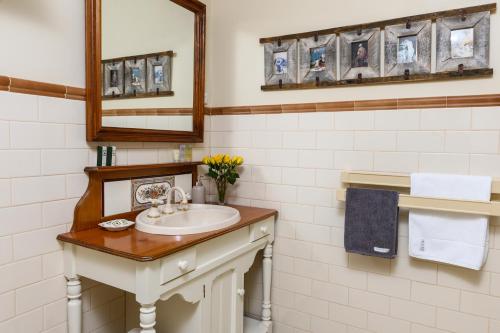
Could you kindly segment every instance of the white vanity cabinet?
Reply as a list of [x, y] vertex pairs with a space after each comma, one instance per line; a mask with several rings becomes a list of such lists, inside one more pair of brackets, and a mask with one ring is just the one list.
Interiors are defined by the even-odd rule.
[[[271, 332], [270, 297], [272, 244], [274, 237], [274, 214], [248, 223], [244, 226], [177, 251], [160, 258], [140, 261], [106, 250], [99, 249], [80, 240], [97, 231], [83, 231], [79, 233], [80, 241], [74, 241], [78, 237], [74, 235], [71, 242], [68, 237], [59, 237], [64, 241], [65, 273], [68, 280], [68, 324], [70, 333], [81, 333], [82, 320], [79, 277], [85, 277], [98, 281], [134, 294], [139, 307], [138, 321], [140, 328], [135, 331], [143, 333], [240, 333], [244, 332], [244, 323], [260, 327], [260, 332]], [[262, 320], [259, 322], [244, 318], [244, 275], [251, 267], [258, 251], [264, 249], [263, 275], [264, 287]], [[176, 300], [195, 304], [193, 313], [185, 317], [182, 312], [183, 306], [170, 307], [165, 316], [162, 315], [163, 301], [167, 301], [175, 296]], [[135, 231], [125, 231], [122, 242], [127, 242], [127, 236], [133, 243]], [[111, 249], [116, 242], [120, 241], [119, 237], [114, 236], [107, 240]], [[126, 314], [137, 313], [132, 309], [128, 309]], [[101, 243], [106, 245], [106, 238]], [[242, 221], [246, 217], [242, 213]], [[147, 234], [140, 233], [144, 238]]]

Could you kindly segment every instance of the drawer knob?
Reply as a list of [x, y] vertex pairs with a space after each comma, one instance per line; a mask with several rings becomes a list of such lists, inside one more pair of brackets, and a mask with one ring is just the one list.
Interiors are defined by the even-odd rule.
[[189, 265], [188, 261], [184, 260], [182, 260], [178, 262], [178, 268], [182, 271], [186, 271], [188, 269]]
[[267, 233], [268, 229], [268, 227], [266, 226], [261, 226], [260, 229], [261, 233], [263, 234]]
[[237, 289], [237, 294], [242, 297], [245, 295], [245, 289]]

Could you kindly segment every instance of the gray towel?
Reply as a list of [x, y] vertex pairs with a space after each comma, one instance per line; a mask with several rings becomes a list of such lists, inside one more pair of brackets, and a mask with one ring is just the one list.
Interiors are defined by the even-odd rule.
[[397, 253], [398, 229], [398, 223], [399, 211], [398, 204], [399, 196], [398, 192], [382, 190], [350, 188], [348, 187], [346, 197], [345, 230], [344, 237], [345, 251], [353, 253], [388, 258], [394, 258]]

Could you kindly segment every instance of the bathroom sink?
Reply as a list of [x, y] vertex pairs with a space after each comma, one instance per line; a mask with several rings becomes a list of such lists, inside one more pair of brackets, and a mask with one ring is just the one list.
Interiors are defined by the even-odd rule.
[[[170, 235], [181, 235], [194, 234], [213, 231], [228, 227], [240, 221], [240, 216], [239, 211], [231, 207], [214, 205], [198, 204], [188, 204], [188, 211], [177, 211], [171, 214], [163, 214], [159, 217], [155, 218], [148, 217], [148, 210], [141, 212], [136, 219], [136, 229], [140, 231], [153, 234]], [[160, 210], [164, 207], [160, 206]]]

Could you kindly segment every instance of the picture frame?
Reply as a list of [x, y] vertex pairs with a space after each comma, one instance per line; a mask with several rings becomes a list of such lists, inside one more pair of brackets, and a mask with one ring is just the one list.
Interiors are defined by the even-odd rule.
[[271, 43], [267, 43], [264, 45], [265, 59], [265, 85], [290, 84], [297, 83], [298, 66], [297, 61], [297, 40], [287, 40], [285, 41], [276, 41]]
[[380, 28], [373, 28], [369, 29], [362, 29], [355, 31], [344, 32], [340, 34], [340, 68], [341, 78], [344, 80], [364, 78], [372, 78], [380, 76]]
[[103, 96], [108, 98], [119, 97], [124, 94], [124, 65], [123, 61], [119, 60], [111, 60], [109, 61], [103, 62], [102, 66], [103, 68]]
[[148, 94], [158, 94], [156, 95], [164, 94], [168, 92], [172, 92], [172, 61], [173, 53], [174, 52], [170, 51], [165, 52], [147, 56], [146, 58], [147, 68], [147, 83], [146, 85]]
[[124, 96], [132, 96], [144, 94], [146, 93], [146, 58], [135, 58], [126, 58], [124, 61], [124, 65], [125, 69], [124, 74], [125, 76], [124, 81], [125, 87]]
[[486, 11], [469, 14], [440, 18], [436, 22], [437, 43], [436, 58], [436, 72], [442, 72], [455, 71], [459, 70], [459, 66], [463, 65], [462, 69], [480, 69], [489, 67], [490, 29], [490, 11]]
[[323, 35], [301, 39], [299, 43], [300, 75], [301, 80], [303, 83], [324, 82], [333, 82], [337, 80], [336, 38], [336, 34], [331, 34], [327, 35]]
[[432, 20], [424, 20], [426, 21], [410, 22], [385, 27], [385, 44], [384, 48], [385, 52], [385, 76], [398, 76], [405, 75], [407, 70], [409, 74], [422, 74], [431, 73], [432, 39]]

